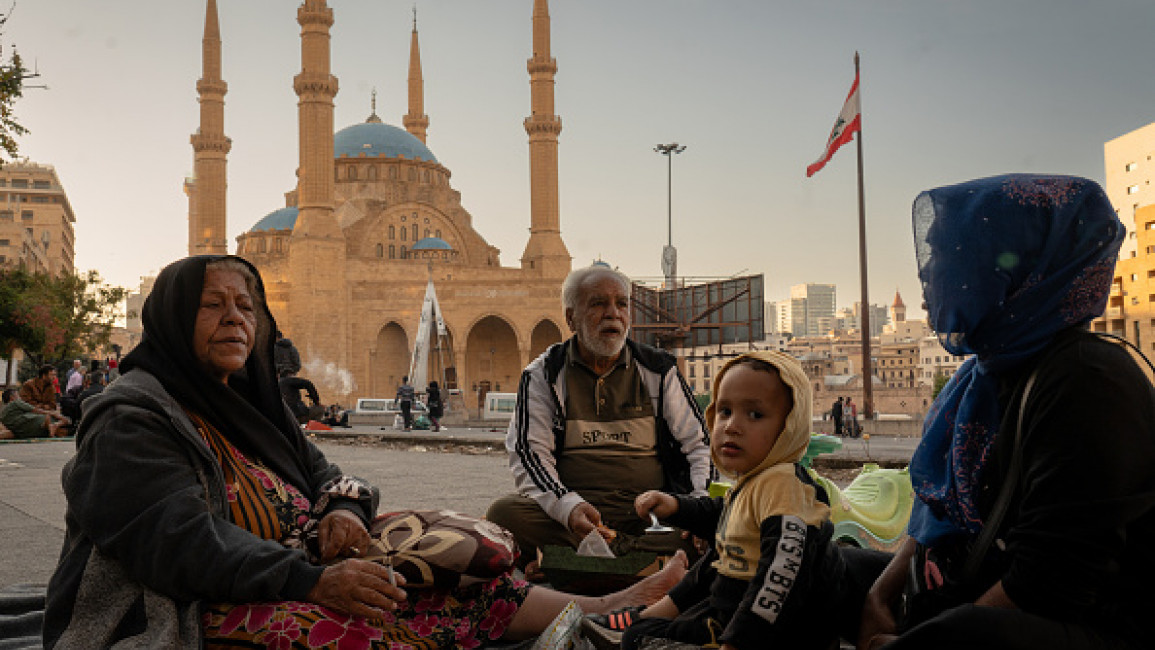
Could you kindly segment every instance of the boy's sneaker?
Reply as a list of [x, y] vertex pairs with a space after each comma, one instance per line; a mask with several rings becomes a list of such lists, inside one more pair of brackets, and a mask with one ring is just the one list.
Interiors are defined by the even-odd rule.
[[591, 614], [586, 616], [587, 620], [599, 626], [615, 632], [622, 632], [638, 619], [640, 612], [646, 607], [638, 605], [619, 609], [613, 611], [608, 614]]

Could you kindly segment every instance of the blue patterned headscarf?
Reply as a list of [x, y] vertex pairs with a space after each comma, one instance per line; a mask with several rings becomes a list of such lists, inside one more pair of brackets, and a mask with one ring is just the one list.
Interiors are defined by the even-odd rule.
[[912, 459], [910, 471], [917, 497], [907, 531], [926, 546], [954, 536], [976, 535], [983, 527], [976, 503], [983, 468], [989, 458], [1001, 417], [998, 399], [1000, 376], [1043, 350], [1058, 333], [1100, 315], [1105, 306], [1124, 229], [1101, 187], [1089, 179], [1061, 176], [1009, 175], [976, 180], [923, 192], [913, 203], [913, 221], [917, 259], [930, 326], [950, 353], [971, 356], [944, 387], [928, 414], [920, 444]]

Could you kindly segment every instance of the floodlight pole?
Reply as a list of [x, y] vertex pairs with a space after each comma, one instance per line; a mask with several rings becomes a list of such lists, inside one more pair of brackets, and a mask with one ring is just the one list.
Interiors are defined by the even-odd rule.
[[[667, 158], [668, 165], [667, 184], [668, 227], [667, 250], [672, 250], [672, 162], [673, 154], [680, 154], [686, 149], [686, 145], [680, 145], [675, 142], [667, 144], [659, 144], [654, 147], [654, 151], [663, 155]], [[667, 287], [672, 289], [675, 285], [676, 271], [676, 265], [668, 270], [666, 279]], [[666, 254], [664, 250], [663, 255]]]

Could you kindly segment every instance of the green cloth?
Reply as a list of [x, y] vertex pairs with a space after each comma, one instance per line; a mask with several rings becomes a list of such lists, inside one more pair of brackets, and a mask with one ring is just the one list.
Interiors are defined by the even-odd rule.
[[14, 399], [0, 410], [0, 421], [18, 438], [22, 439], [44, 437], [48, 437], [48, 430], [45, 425], [46, 415], [35, 413], [32, 405], [20, 399]]

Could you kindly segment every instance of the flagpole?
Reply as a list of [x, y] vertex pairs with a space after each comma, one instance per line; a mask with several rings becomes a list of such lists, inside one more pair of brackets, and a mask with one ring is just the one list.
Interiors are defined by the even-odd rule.
[[[863, 176], [863, 132], [860, 107], [857, 143], [857, 171], [859, 222], [859, 253], [861, 292], [860, 298], [861, 310], [862, 366], [863, 388], [863, 418], [872, 418], [874, 414], [872, 382], [872, 369], [870, 337], [870, 312], [868, 292], [866, 229], [864, 187]], [[855, 79], [860, 81], [859, 70], [859, 54], [856, 50], [854, 59], [855, 67]], [[859, 100], [861, 108], [861, 85], [858, 86]]]

